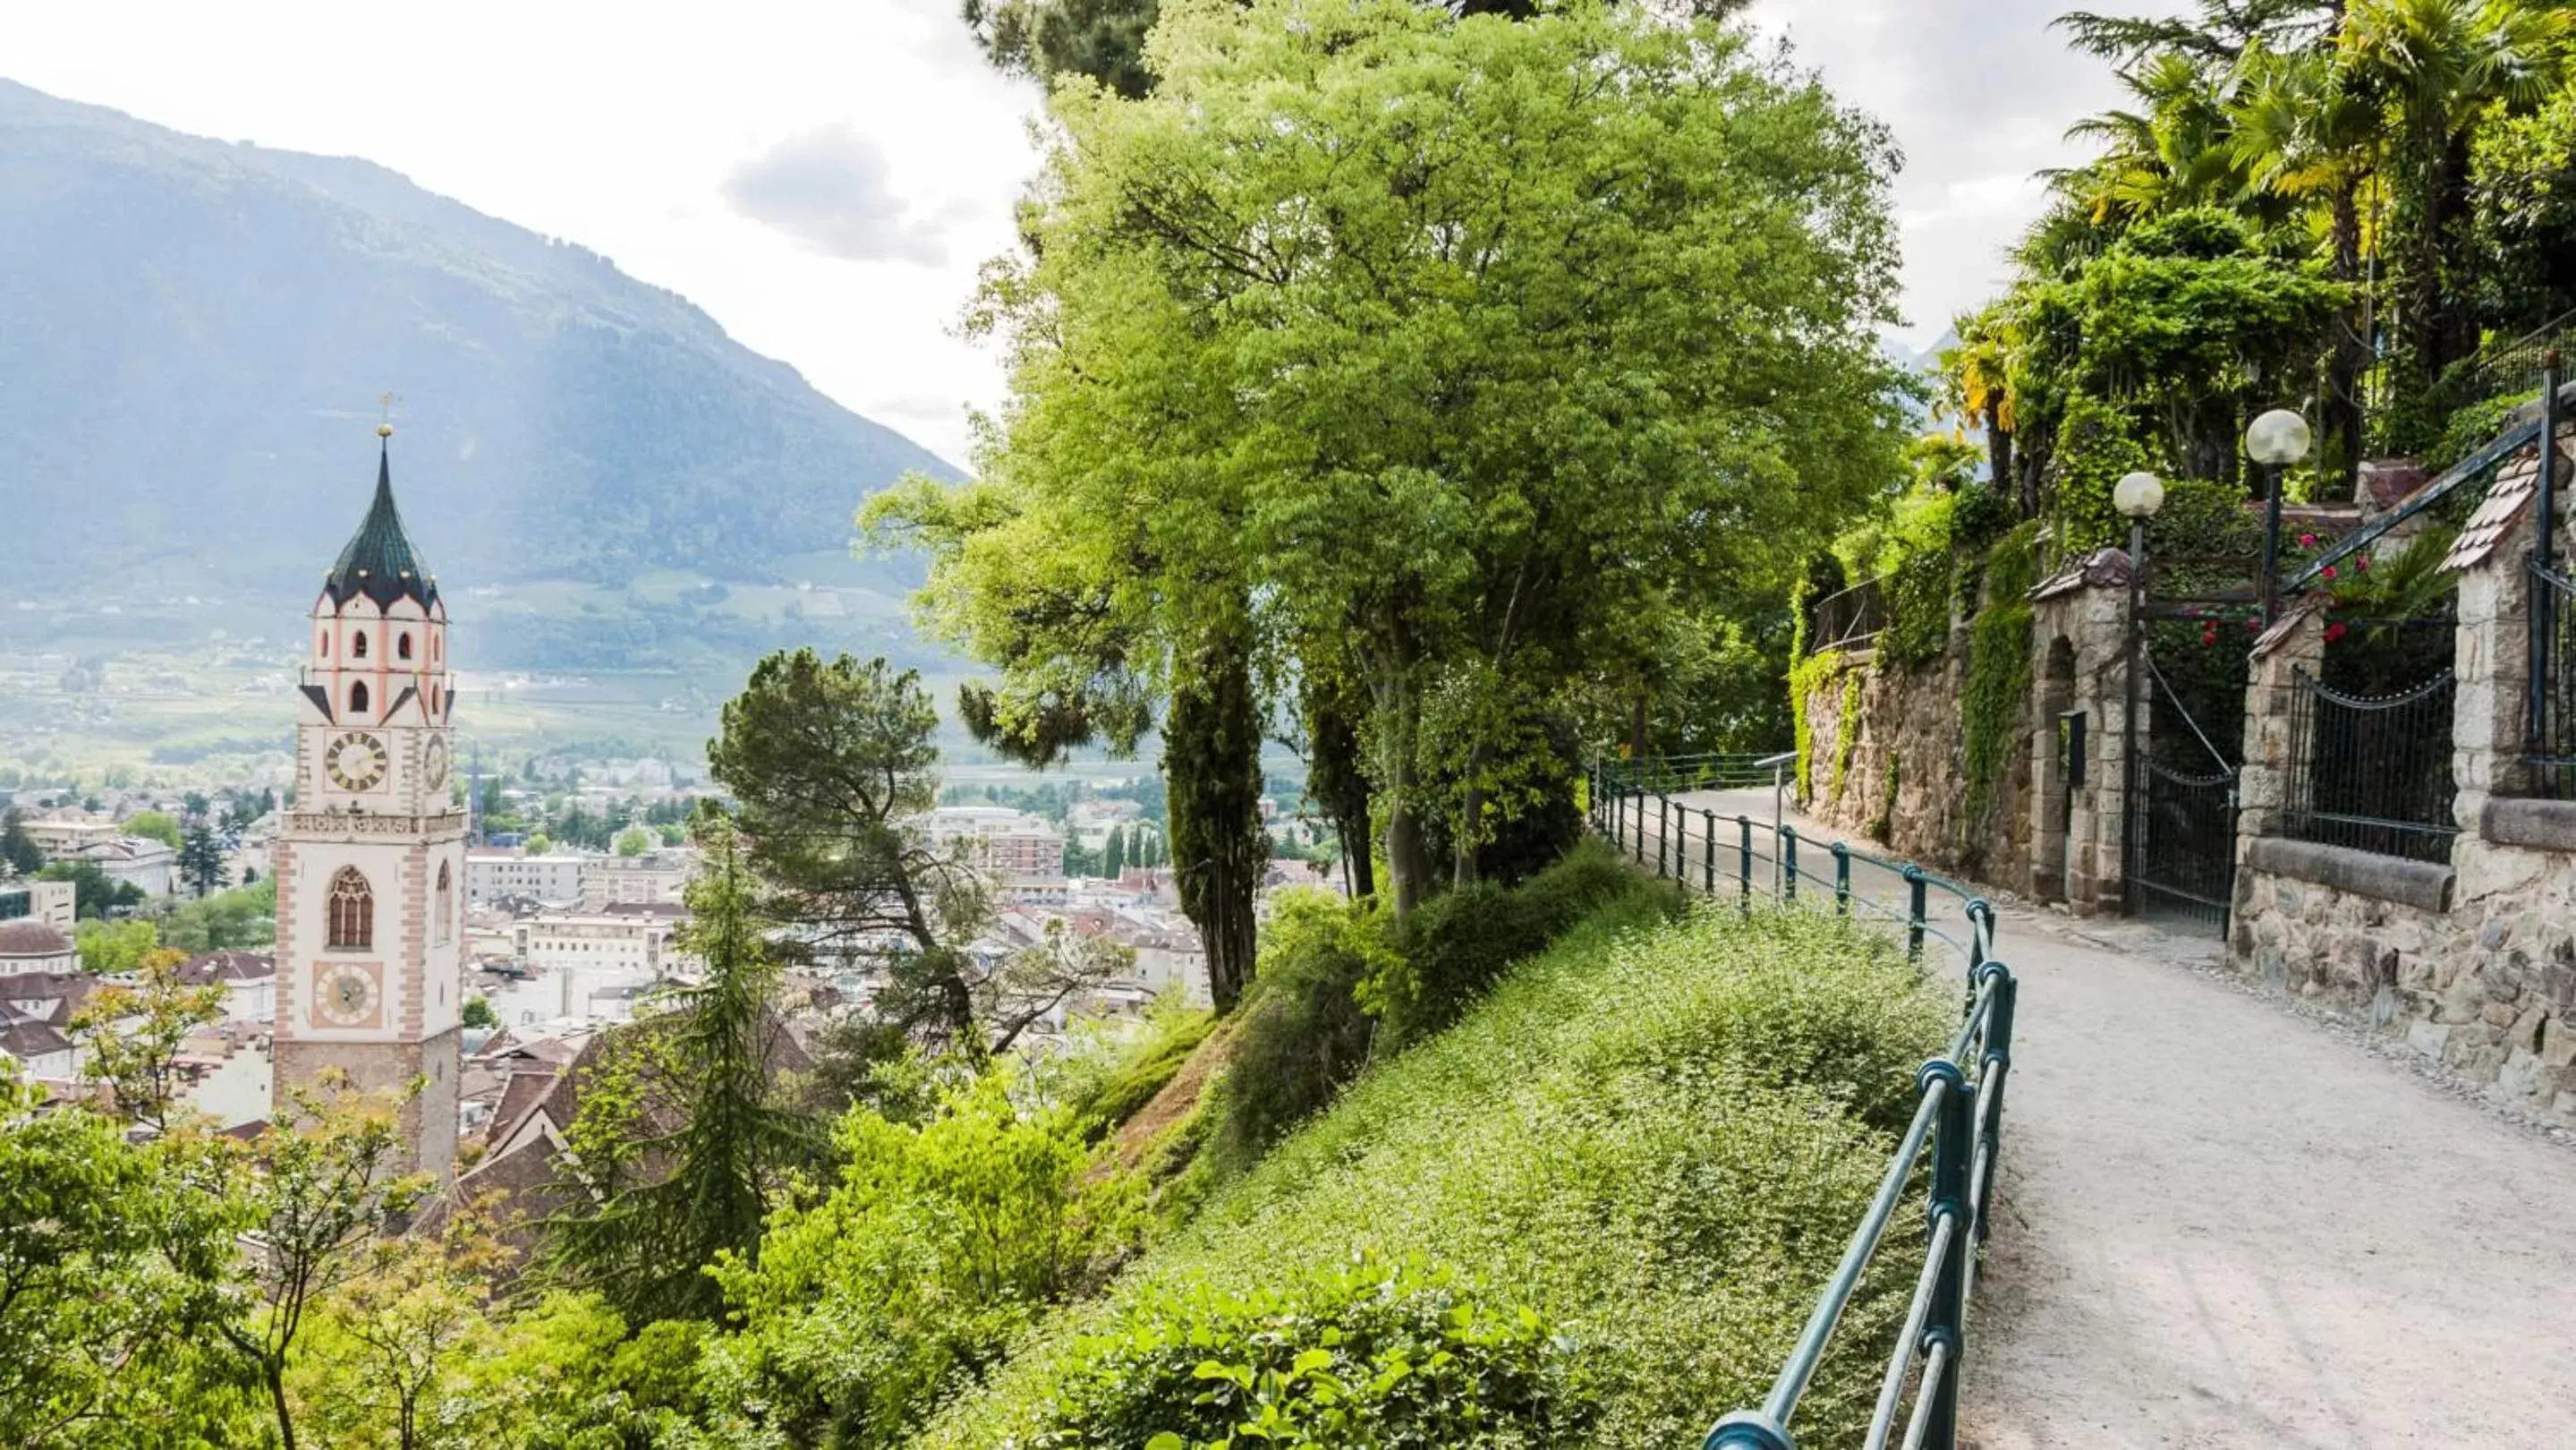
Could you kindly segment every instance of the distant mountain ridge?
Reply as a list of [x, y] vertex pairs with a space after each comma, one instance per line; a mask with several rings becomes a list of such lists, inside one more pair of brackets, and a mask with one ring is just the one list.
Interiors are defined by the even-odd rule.
[[952, 478], [955, 472], [921, 446], [822, 397], [790, 367], [748, 351], [684, 298], [625, 276], [603, 257], [472, 210], [372, 163], [200, 139], [0, 80], [0, 520], [0, 591], [128, 573], [225, 580], [244, 592], [299, 591], [317, 578], [363, 513], [375, 470], [372, 395], [388, 387], [401, 395], [393, 477], [416, 540], [450, 584], [558, 577], [614, 585], [652, 568], [677, 568], [735, 581], [777, 578], [780, 558], [843, 547], [859, 500], [913, 468]]

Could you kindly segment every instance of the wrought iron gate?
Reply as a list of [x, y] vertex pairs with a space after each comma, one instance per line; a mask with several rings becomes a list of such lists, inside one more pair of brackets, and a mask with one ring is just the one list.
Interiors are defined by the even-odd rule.
[[[2167, 681], [2150, 656], [2145, 660], [2156, 703], [2155, 747], [2141, 753], [2130, 795], [2127, 822], [2126, 902], [2129, 915], [2158, 920], [2223, 937], [2228, 929], [2235, 873], [2238, 769], [2214, 741], [2205, 723]], [[2242, 686], [2228, 699], [2224, 695], [2198, 702], [2204, 711], [2234, 707], [2220, 734], [2233, 745], [2242, 729]]]
[[2132, 848], [2129, 905], [2130, 914], [2186, 924], [2223, 936], [2227, 928], [2234, 878], [2236, 832], [2236, 773], [2232, 769], [2199, 776], [2184, 774], [2150, 759], [2140, 762], [2141, 783], [2131, 814]]

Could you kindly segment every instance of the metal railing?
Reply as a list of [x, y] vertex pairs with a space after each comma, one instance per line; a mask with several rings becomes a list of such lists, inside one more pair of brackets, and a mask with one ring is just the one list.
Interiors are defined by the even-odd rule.
[[2428, 862], [2447, 862], [2458, 828], [2452, 812], [2454, 794], [2452, 743], [2454, 672], [2446, 667], [2421, 684], [2392, 694], [2369, 696], [2338, 692], [2302, 669], [2295, 670], [2291, 708], [2291, 756], [2286, 769], [2284, 831], [2291, 838]]
[[1795, 751], [1783, 753], [1695, 753], [1606, 762], [1604, 768], [1614, 790], [1670, 793], [1679, 791], [1772, 788], [1783, 786], [1795, 761]]
[[2576, 796], [2576, 583], [2534, 557], [2527, 561], [2533, 662], [2525, 757], [2535, 794], [2564, 799]]
[[[1860, 1223], [1761, 1407], [1729, 1413], [1709, 1431], [1702, 1450], [1796, 1450], [1788, 1427], [1929, 1149], [1929, 1172], [1923, 1179], [1929, 1244], [1898, 1339], [1889, 1357], [1864, 1447], [1948, 1450], [1955, 1446], [1960, 1384], [1978, 1250], [1988, 1236], [2017, 989], [2015, 975], [1993, 955], [1997, 914], [1991, 904], [1963, 886], [1914, 865], [1807, 838], [1785, 824], [1764, 826], [1648, 791], [1621, 791], [1608, 769], [1594, 774], [1592, 825], [1638, 863], [1715, 898], [1731, 892], [1749, 910], [1755, 896], [1895, 925], [1917, 963], [1934, 946], [1953, 952], [1965, 968], [1969, 1005], [1949, 1049], [1919, 1069], [1919, 1104]], [[1810, 865], [1829, 860], [1831, 874]]]
[[1886, 619], [1882, 579], [1871, 579], [1815, 601], [1810, 607], [1805, 647], [1810, 655], [1830, 650], [1857, 648], [1872, 643], [1885, 627]]

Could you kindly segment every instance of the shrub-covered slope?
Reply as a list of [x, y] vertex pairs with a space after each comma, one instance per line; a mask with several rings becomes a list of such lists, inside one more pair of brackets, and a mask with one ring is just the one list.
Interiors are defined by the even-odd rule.
[[[1673, 922], [1652, 897], [1616, 900], [1506, 980], [1453, 1026], [1370, 1073], [1207, 1204], [1189, 1227], [1138, 1262], [1104, 1297], [1066, 1313], [920, 1438], [935, 1447], [1204, 1445], [1253, 1425], [1340, 1445], [1688, 1444], [1720, 1409], [1759, 1398], [1867, 1201], [1911, 1097], [1912, 1068], [1940, 1045], [1948, 994], [1923, 984], [1888, 944], [1814, 917], [1708, 913]], [[1798, 1425], [1803, 1443], [1837, 1444], [1863, 1415], [1875, 1377], [1863, 1363], [1893, 1319], [1900, 1267], [1864, 1297]]]

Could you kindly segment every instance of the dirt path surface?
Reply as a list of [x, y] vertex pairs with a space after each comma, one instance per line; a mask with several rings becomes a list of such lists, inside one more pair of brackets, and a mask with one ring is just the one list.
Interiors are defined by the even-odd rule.
[[[2007, 907], [1997, 950], [2022, 981], [1997, 1220], [1970, 1327], [1964, 1438], [1981, 1450], [2119, 1447], [2576, 1447], [2576, 1150], [2508, 1120], [2343, 1033], [2204, 972], [2217, 947], [2122, 923], [2077, 923]], [[1705, 803], [1752, 814], [1751, 797], [1724, 796]]]

